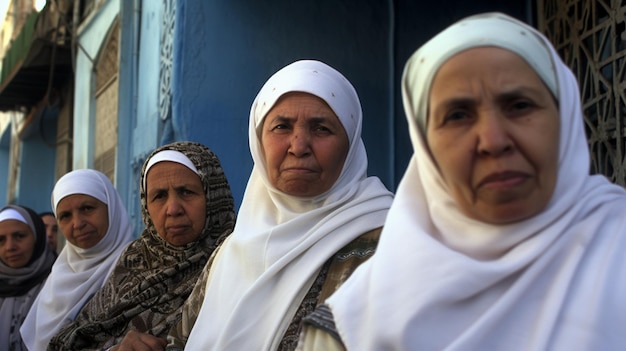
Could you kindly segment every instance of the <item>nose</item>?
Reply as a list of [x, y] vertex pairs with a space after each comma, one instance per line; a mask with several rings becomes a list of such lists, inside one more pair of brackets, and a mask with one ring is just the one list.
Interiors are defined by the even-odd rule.
[[288, 152], [297, 157], [304, 157], [310, 155], [311, 151], [310, 142], [310, 132], [300, 129], [295, 129], [290, 139], [290, 146]]
[[166, 207], [166, 215], [169, 216], [177, 216], [183, 213], [183, 208], [180, 203], [179, 199], [176, 196], [172, 196], [168, 198], [168, 199]]
[[492, 113], [487, 113], [480, 117], [478, 123], [476, 124], [477, 134], [477, 153], [481, 156], [488, 156], [497, 157], [507, 153], [513, 150], [514, 144], [509, 132], [507, 125], [507, 122], [504, 116], [491, 112]]
[[6, 247], [8, 251], [15, 251], [17, 248], [17, 240], [14, 239], [10, 236], [7, 237]]
[[82, 215], [78, 214], [79, 215], [74, 216], [73, 225], [73, 229], [75, 229], [79, 230], [84, 227], [85, 223], [86, 223]]

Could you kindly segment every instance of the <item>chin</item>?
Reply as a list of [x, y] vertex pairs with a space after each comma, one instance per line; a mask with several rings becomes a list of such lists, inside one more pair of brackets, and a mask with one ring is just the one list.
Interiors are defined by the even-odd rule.
[[530, 218], [540, 213], [542, 209], [537, 210], [523, 209], [516, 206], [511, 208], [505, 208], [509, 206], [503, 206], [498, 208], [493, 211], [486, 211], [479, 213], [474, 214], [473, 218], [490, 224], [499, 225], [503, 225], [510, 224], [522, 221]]

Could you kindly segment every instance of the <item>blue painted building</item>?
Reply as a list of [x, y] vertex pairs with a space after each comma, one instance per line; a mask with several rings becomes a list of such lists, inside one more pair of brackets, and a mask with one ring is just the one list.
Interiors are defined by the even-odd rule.
[[[448, 24], [469, 14], [493, 10], [503, 11], [525, 20], [532, 20], [530, 1], [460, 1], [435, 2], [379, 0], [250, 1], [168, 0], [59, 0], [43, 9], [43, 13], [58, 11], [66, 16], [65, 41], [57, 41], [57, 47], [68, 51], [71, 60], [61, 65], [48, 54], [49, 67], [66, 69], [57, 73], [66, 77], [55, 85], [61, 98], [55, 108], [41, 108], [39, 101], [48, 101], [54, 92], [49, 90], [34, 99], [30, 106], [20, 105], [22, 111], [39, 111], [43, 133], [32, 133], [30, 138], [17, 138], [7, 125], [0, 135], [0, 183], [15, 184], [15, 196], [4, 195], [0, 201], [23, 203], [39, 210], [49, 210], [49, 195], [56, 179], [71, 169], [96, 168], [108, 174], [125, 201], [137, 232], [143, 227], [140, 216], [138, 191], [139, 173], [146, 156], [157, 146], [176, 140], [191, 140], [203, 143], [215, 151], [221, 160], [235, 196], [236, 206], [240, 204], [252, 165], [248, 149], [247, 128], [251, 103], [264, 82], [277, 70], [296, 60], [308, 58], [321, 60], [341, 71], [355, 86], [360, 96], [364, 113], [363, 136], [369, 156], [369, 173], [380, 177], [389, 188], [394, 190], [412, 153], [400, 95], [400, 78], [405, 61], [417, 47]], [[0, 110], [12, 110], [11, 105], [3, 104], [11, 85], [10, 78], [0, 93]], [[9, 155], [15, 143], [21, 144], [21, 162], [11, 163]], [[19, 132], [36, 126], [25, 118]], [[56, 143], [45, 143], [51, 134]]]

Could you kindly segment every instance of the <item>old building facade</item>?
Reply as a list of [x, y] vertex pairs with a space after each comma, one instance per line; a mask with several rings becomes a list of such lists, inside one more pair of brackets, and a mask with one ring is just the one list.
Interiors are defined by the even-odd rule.
[[[219, 155], [239, 205], [252, 165], [248, 149], [247, 124], [251, 103], [263, 83], [273, 72], [298, 59], [315, 58], [334, 66], [353, 82], [360, 96], [364, 112], [363, 136], [369, 156], [369, 173], [378, 176], [394, 190], [412, 153], [400, 95], [399, 82], [405, 60], [422, 43], [455, 20], [477, 12], [502, 11], [537, 26], [549, 36], [581, 80], [593, 157], [592, 170], [605, 173], [614, 181], [624, 185], [624, 144], [625, 77], [624, 58], [626, 54], [624, 29], [626, 4], [611, 0], [463, 1], [432, 2], [377, 0], [255, 1], [97, 0], [50, 0], [42, 12], [49, 18], [48, 35], [47, 75], [30, 85], [50, 87], [32, 101], [13, 106], [7, 105], [12, 80], [3, 78], [0, 93], [0, 109], [7, 112], [18, 111], [24, 115], [0, 122], [0, 182], [8, 187], [0, 202], [22, 203], [43, 211], [49, 208], [49, 194], [56, 179], [71, 169], [95, 167], [109, 176], [124, 199], [136, 228], [141, 228], [138, 192], [139, 171], [146, 156], [159, 145], [176, 140], [191, 140], [204, 143]], [[20, 147], [20, 154], [11, 156]]]

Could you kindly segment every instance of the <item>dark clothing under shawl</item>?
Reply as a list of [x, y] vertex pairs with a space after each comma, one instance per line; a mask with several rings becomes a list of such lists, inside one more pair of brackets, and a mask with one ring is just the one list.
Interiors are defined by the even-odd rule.
[[24, 267], [12, 268], [0, 261], [0, 350], [14, 351], [27, 350], [23, 343], [19, 330], [31, 306], [50, 272], [55, 259], [55, 255], [48, 245], [44, 225], [39, 215], [31, 209], [23, 206], [9, 205], [2, 208], [0, 212], [10, 208], [18, 212], [28, 223], [35, 236], [34, 249], [30, 260]]
[[[62, 329], [50, 342], [48, 350], [95, 350], [105, 349], [119, 343], [130, 329], [164, 338], [170, 329], [180, 318], [182, 305], [190, 294], [197, 279], [211, 254], [232, 231], [235, 222], [234, 203], [229, 185], [217, 156], [202, 144], [190, 142], [177, 142], [157, 148], [144, 163], [140, 188], [142, 215], [146, 228], [138, 239], [132, 242], [120, 257], [113, 272], [105, 284], [80, 312], [75, 321]], [[159, 236], [147, 211], [146, 192], [144, 186], [145, 168], [149, 160], [157, 153], [164, 150], [179, 151], [189, 158], [197, 169], [204, 188], [206, 199], [207, 218], [203, 232], [199, 240], [182, 247], [172, 246]]]

